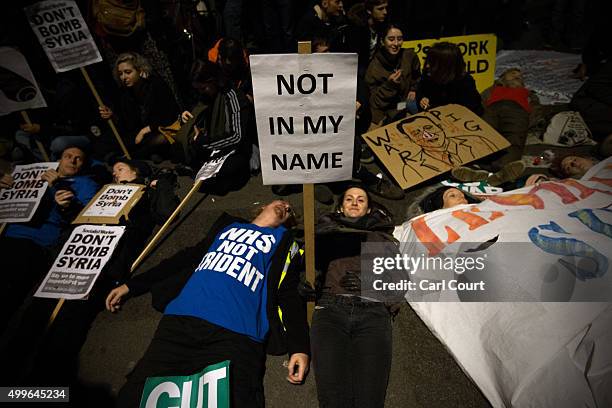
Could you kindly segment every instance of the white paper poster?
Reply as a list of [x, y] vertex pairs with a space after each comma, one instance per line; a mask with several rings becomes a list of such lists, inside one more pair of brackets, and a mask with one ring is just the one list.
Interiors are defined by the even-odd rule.
[[330, 182], [351, 179], [352, 170], [356, 100], [357, 54], [325, 54], [267, 55], [253, 55], [250, 59], [263, 180], [263, 184], [297, 184]]
[[46, 103], [27, 62], [25, 58], [20, 52], [13, 48], [9, 47], [0, 47], [0, 116], [13, 112], [36, 108], [47, 107]]
[[56, 72], [63, 72], [102, 61], [102, 58], [90, 32], [80, 12], [76, 2], [68, 0], [47, 0], [32, 5], [24, 9], [30, 25], [42, 46]]
[[[510, 248], [514, 245], [532, 245], [538, 256], [506, 253], [506, 258], [486, 258], [499, 274], [515, 281], [514, 289], [521, 289], [529, 302], [465, 302], [466, 298], [474, 295], [453, 293], [432, 294], [432, 302], [411, 301], [410, 305], [433, 333], [445, 346], [494, 407], [585, 407], [608, 406], [612, 398], [612, 331], [612, 308], [609, 302], [592, 301], [609, 297], [609, 281], [611, 272], [612, 224], [612, 158], [595, 165], [581, 180], [570, 179], [548, 182], [499, 194], [479, 204], [465, 205], [436, 211], [413, 219], [396, 228], [394, 235], [400, 242], [402, 254], [409, 256], [424, 249], [430, 255], [452, 250], [453, 246], [493, 243], [488, 247], [472, 253], [494, 254], [496, 247]], [[411, 277], [411, 282], [419, 284], [423, 272], [419, 271]], [[590, 292], [583, 291], [588, 286], [592, 287]], [[572, 262], [571, 258], [584, 259]]]
[[82, 225], [75, 228], [56, 259], [53, 265], [34, 296], [48, 298], [81, 299], [88, 295], [96, 280], [102, 270], [111, 257], [117, 245], [125, 230], [125, 226], [108, 226]]
[[220, 157], [216, 158], [204, 163], [196, 175], [195, 179], [203, 181], [216, 176], [219, 171], [225, 162], [225, 161], [230, 155], [234, 153], [233, 149], [232, 151]]
[[135, 194], [142, 189], [142, 186], [135, 185], [113, 184], [105, 185], [94, 200], [94, 201], [88, 204], [88, 208], [79, 216], [83, 217], [116, 217], [122, 212]]
[[36, 211], [45, 192], [48, 187], [48, 183], [41, 179], [42, 174], [49, 169], [57, 169], [59, 163], [55, 162], [46, 162], [26, 165], [20, 165], [16, 166], [12, 174], [13, 180], [13, 185], [9, 188], [0, 190], [0, 223], [19, 222], [26, 222], [30, 221]]

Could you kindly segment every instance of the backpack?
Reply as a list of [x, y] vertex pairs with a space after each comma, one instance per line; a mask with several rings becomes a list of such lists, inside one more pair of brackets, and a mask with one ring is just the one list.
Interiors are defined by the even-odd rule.
[[140, 3], [140, 0], [93, 0], [92, 9], [93, 17], [98, 23], [101, 29], [106, 33], [110, 35], [126, 37], [131, 35], [135, 32], [144, 28], [145, 24], [145, 13]]

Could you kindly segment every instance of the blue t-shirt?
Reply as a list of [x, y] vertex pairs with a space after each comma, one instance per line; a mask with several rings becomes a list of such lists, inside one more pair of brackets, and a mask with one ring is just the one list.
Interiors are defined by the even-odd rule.
[[197, 317], [235, 332], [246, 335], [256, 341], [263, 342], [269, 327], [266, 308], [267, 300], [267, 279], [273, 255], [279, 244], [285, 231], [283, 226], [275, 228], [262, 227], [252, 224], [233, 223], [225, 228], [218, 234], [192, 275], [177, 297], [168, 304], [165, 310], [165, 315], [183, 315]]

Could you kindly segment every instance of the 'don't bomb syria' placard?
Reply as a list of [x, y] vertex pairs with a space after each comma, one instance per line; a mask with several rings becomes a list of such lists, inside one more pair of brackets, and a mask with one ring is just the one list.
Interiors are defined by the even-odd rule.
[[26, 165], [16, 165], [12, 174], [13, 182], [12, 187], [0, 190], [0, 223], [15, 222], [27, 222], [31, 220], [39, 205], [49, 184], [41, 179], [42, 175], [49, 169], [57, 169], [59, 162], [45, 162]]
[[72, 223], [77, 224], [91, 223], [98, 224], [118, 224], [123, 216], [129, 217], [129, 212], [140, 199], [144, 193], [144, 186], [139, 184], [129, 184], [110, 184], [103, 186]]
[[455, 167], [461, 166], [510, 146], [509, 142], [482, 119], [468, 109], [460, 105], [448, 105], [406, 117], [401, 120], [361, 135], [372, 150], [383, 163], [403, 190], [450, 170]]
[[56, 72], [63, 72], [102, 61], [102, 57], [75, 1], [69, 0], [46, 0], [24, 8], [28, 21]]
[[126, 226], [108, 226], [82, 225], [75, 228], [55, 260], [53, 265], [34, 296], [48, 298], [83, 299], [88, 295], [97, 278], [112, 255], [125, 230]]

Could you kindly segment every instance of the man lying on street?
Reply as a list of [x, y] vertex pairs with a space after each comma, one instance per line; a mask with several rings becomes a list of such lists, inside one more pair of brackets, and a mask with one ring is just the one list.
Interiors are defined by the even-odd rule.
[[[264, 407], [263, 381], [266, 347], [269, 354], [289, 353], [288, 381], [297, 385], [303, 381], [309, 368], [309, 337], [305, 305], [298, 293], [299, 274], [297, 269], [299, 249], [285, 225], [294, 221], [291, 207], [286, 201], [276, 200], [261, 208], [261, 212], [250, 222], [223, 214], [200, 243], [162, 262], [152, 270], [136, 276], [125, 284], [111, 291], [106, 300], [107, 310], [117, 311], [124, 295], [136, 296], [151, 290], [154, 307], [164, 313], [151, 343], [142, 358], [130, 374], [118, 397], [118, 407], [133, 407], [138, 405], [146, 378], [159, 376], [191, 375], [214, 363], [230, 360], [230, 379], [231, 407]], [[282, 311], [282, 323], [279, 317], [279, 305]]]

